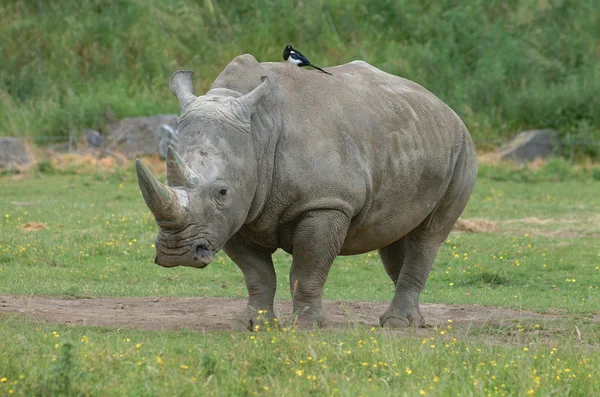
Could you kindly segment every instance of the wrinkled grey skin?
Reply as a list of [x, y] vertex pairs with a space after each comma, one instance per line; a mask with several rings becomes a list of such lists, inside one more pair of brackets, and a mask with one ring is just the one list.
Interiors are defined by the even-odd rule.
[[396, 287], [391, 306], [380, 316], [380, 325], [399, 328], [424, 324], [418, 301], [439, 247], [466, 206], [476, 180], [477, 162], [472, 140], [464, 124], [448, 106], [418, 84], [383, 72], [360, 60], [328, 69], [334, 76], [299, 68], [287, 63], [259, 63], [249, 54], [236, 57], [221, 73], [205, 96], [194, 96], [190, 72], [176, 72], [169, 83], [180, 103], [181, 115], [179, 126], [181, 158], [170, 148], [167, 163], [168, 187], [155, 180], [139, 160], [137, 166], [140, 188], [160, 227], [156, 245], [156, 263], [163, 266], [206, 266], [221, 248], [243, 271], [249, 295], [248, 306], [240, 318], [247, 327], [257, 323], [257, 310], [264, 310], [272, 319], [276, 280], [271, 254], [279, 247], [294, 256], [289, 277], [297, 323], [309, 326], [322, 322], [322, 292], [332, 262], [337, 255], [354, 255], [378, 249], [386, 271]]

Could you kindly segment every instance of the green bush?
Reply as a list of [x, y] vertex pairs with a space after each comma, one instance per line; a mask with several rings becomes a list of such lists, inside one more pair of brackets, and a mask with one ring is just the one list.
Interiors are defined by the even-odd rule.
[[566, 160], [561, 158], [553, 158], [539, 165], [535, 166], [528, 164], [518, 165], [520, 164], [506, 163], [491, 164], [484, 162], [479, 163], [479, 177], [499, 181], [509, 181], [521, 183], [525, 182], [558, 182], [572, 180], [600, 180], [600, 167], [596, 165], [589, 167], [575, 166]]
[[47, 159], [45, 159], [38, 162], [35, 167], [35, 171], [40, 174], [53, 174], [57, 171], [53, 164], [51, 160]]
[[[0, 51], [0, 135], [65, 136], [86, 127], [101, 128], [105, 121], [107, 105], [119, 117], [177, 111], [177, 105], [166, 86], [169, 76], [176, 68], [194, 69], [197, 91], [204, 92], [227, 63], [237, 55], [248, 52], [261, 61], [280, 61], [283, 47], [290, 42], [301, 49], [318, 65], [325, 66], [363, 59], [384, 70], [413, 80], [425, 86], [445, 101], [465, 120], [478, 146], [484, 148], [495, 146], [513, 136], [518, 130], [530, 128], [555, 128], [566, 139], [600, 140], [600, 65], [597, 54], [598, 22], [596, 0], [535, 1], [483, 1], [340, 0], [305, 2], [290, 2], [279, 0], [259, 0], [248, 2], [229, 0], [150, 0], [143, 2], [131, 0], [95, 0], [40, 2], [22, 0], [0, 5], [0, 32], [4, 38]], [[600, 149], [577, 146], [578, 153], [598, 158]]]

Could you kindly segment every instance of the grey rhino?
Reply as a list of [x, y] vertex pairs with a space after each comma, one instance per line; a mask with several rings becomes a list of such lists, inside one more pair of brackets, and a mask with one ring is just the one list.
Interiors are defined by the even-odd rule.
[[183, 265], [204, 268], [221, 248], [242, 270], [250, 297], [240, 319], [251, 328], [262, 309], [272, 320], [276, 280], [271, 254], [279, 247], [293, 256], [289, 280], [297, 323], [306, 327], [321, 323], [323, 287], [335, 256], [354, 255], [378, 249], [386, 272], [395, 285], [395, 295], [388, 309], [380, 317], [380, 325], [391, 327], [419, 326], [424, 321], [417, 303], [439, 248], [468, 202], [477, 176], [477, 161], [472, 139], [460, 118], [438, 98], [416, 83], [384, 72], [359, 60], [328, 69], [334, 76], [302, 69], [287, 63], [259, 63], [248, 54], [236, 57], [217, 78], [205, 96], [195, 96], [190, 71], [177, 71], [171, 78], [169, 87], [180, 103], [179, 138], [180, 155], [170, 146], [167, 158], [167, 184], [159, 183], [138, 158], [136, 165], [140, 189], [159, 226], [155, 263], [167, 267]]

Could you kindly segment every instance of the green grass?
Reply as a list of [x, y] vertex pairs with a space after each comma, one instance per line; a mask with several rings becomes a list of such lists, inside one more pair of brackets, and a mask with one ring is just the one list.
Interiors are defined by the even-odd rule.
[[[197, 92], [204, 92], [227, 63], [241, 53], [252, 53], [259, 61], [281, 61], [282, 48], [289, 43], [296, 45], [317, 65], [328, 66], [363, 59], [384, 70], [413, 80], [425, 86], [449, 104], [465, 121], [479, 147], [496, 146], [524, 128], [556, 128], [565, 139], [600, 140], [600, 98], [600, 70], [597, 53], [598, 22], [596, 0], [543, 1], [495, 1], [471, 0], [467, 2], [390, 0], [382, 1], [343, 0], [303, 2], [264, 0], [245, 2], [229, 0], [148, 0], [96, 0], [41, 2], [22, 0], [0, 4], [0, 33], [5, 39], [0, 47], [0, 135], [31, 136], [65, 136], [87, 127], [100, 128], [106, 121], [107, 105], [119, 117], [177, 111], [177, 104], [167, 88], [167, 81], [172, 72], [180, 68], [194, 69]], [[579, 153], [598, 157], [598, 147], [577, 147]]]
[[[42, 174], [22, 181], [5, 180], [0, 207], [0, 276], [0, 289], [5, 293], [81, 297], [126, 296], [223, 296], [246, 297], [246, 290], [241, 272], [222, 252], [207, 269], [180, 268], [166, 269], [153, 264], [154, 251], [153, 246], [157, 228], [141, 197], [131, 169], [109, 177], [97, 175]], [[517, 183], [480, 177], [464, 218], [484, 218], [497, 223], [501, 231], [494, 233], [453, 233], [442, 246], [422, 297], [424, 302], [473, 303], [540, 310], [551, 307], [572, 312], [588, 313], [600, 310], [600, 272], [597, 247], [600, 234], [600, 183], [582, 173], [577, 179], [559, 182]], [[371, 300], [388, 301], [394, 291], [375, 251], [366, 255], [336, 258], [325, 288], [325, 297], [329, 299]], [[287, 276], [291, 263], [291, 256], [279, 251], [273, 256], [278, 276], [277, 299], [286, 299], [290, 296]], [[41, 222], [48, 228], [38, 231], [26, 231], [21, 227], [27, 222]]]
[[6, 316], [0, 324], [0, 339], [12, 341], [0, 348], [0, 393], [19, 395], [83, 395], [130, 396], [134, 395], [171, 396], [175, 395], [264, 396], [324, 395], [337, 396], [420, 396], [475, 395], [479, 396], [534, 395], [592, 396], [600, 392], [600, 355], [597, 350], [600, 335], [590, 327], [579, 325], [584, 335], [593, 335], [589, 343], [597, 343], [595, 348], [561, 335], [561, 341], [549, 341], [541, 337], [540, 324], [507, 326], [519, 336], [507, 344], [489, 344], [482, 335], [465, 335], [449, 326], [443, 329], [432, 329], [423, 336], [377, 330], [316, 331], [311, 333], [279, 330], [256, 333], [201, 333], [185, 331], [169, 332], [73, 327], [32, 322], [16, 316]]
[[[298, 332], [275, 330], [256, 333], [234, 332], [152, 331], [71, 326], [41, 323], [19, 315], [0, 315], [0, 340], [11, 343], [0, 343], [0, 395], [30, 395], [154, 395], [260, 395], [407, 396], [486, 395], [552, 395], [588, 396], [600, 393], [600, 335], [597, 321], [590, 317], [600, 313], [600, 266], [598, 244], [600, 233], [600, 185], [591, 169], [572, 169], [567, 176], [554, 166], [530, 171], [529, 183], [516, 182], [514, 168], [484, 166], [464, 218], [483, 218], [496, 223], [498, 231], [485, 233], [453, 233], [443, 245], [422, 296], [422, 302], [479, 304], [562, 314], [557, 319], [493, 322], [474, 328], [437, 328], [399, 332], [360, 328]], [[2, 294], [68, 297], [183, 296], [246, 297], [242, 274], [222, 252], [206, 270], [184, 268], [164, 269], [152, 263], [156, 225], [145, 206], [131, 168], [112, 175], [78, 175], [54, 170], [47, 164], [42, 171], [18, 180], [4, 176], [0, 193], [0, 290]], [[327, 299], [389, 301], [394, 290], [375, 252], [358, 256], [338, 258], [333, 266], [324, 292]], [[274, 260], [279, 277], [277, 299], [288, 299], [290, 256], [277, 251]], [[24, 231], [23, 224], [36, 221], [47, 226], [43, 231]]]

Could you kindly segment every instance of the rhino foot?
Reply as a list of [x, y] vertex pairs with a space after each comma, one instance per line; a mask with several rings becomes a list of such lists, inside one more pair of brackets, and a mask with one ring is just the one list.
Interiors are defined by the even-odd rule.
[[423, 326], [424, 320], [422, 316], [418, 313], [413, 314], [389, 313], [387, 312], [380, 316], [380, 326], [386, 328], [401, 329], [411, 327], [419, 327]]
[[320, 328], [324, 326], [323, 318], [320, 317], [316, 318], [311, 318], [304, 316], [293, 316], [291, 322], [292, 328], [299, 330], [312, 330], [316, 328]]
[[322, 327], [324, 324], [324, 317], [321, 303], [320, 302], [316, 304], [306, 305], [301, 306], [295, 303], [292, 315], [290, 321], [290, 326], [298, 330], [309, 330]]
[[279, 326], [278, 320], [272, 309], [268, 309], [258, 310], [248, 305], [243, 311], [236, 316], [235, 322], [236, 328], [242, 329], [246, 329], [253, 332], [264, 330], [268, 330]]

